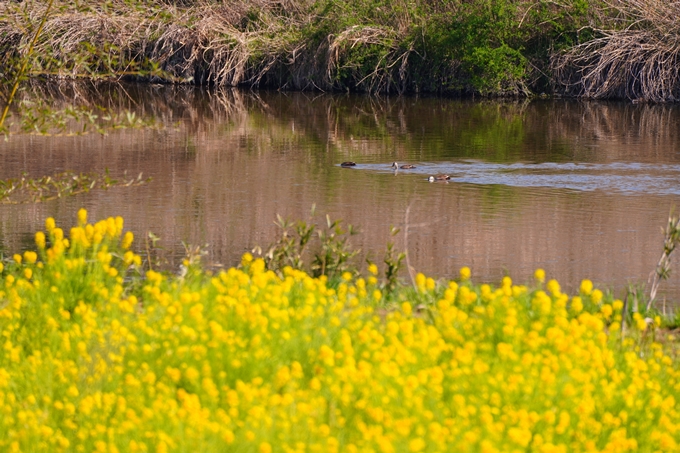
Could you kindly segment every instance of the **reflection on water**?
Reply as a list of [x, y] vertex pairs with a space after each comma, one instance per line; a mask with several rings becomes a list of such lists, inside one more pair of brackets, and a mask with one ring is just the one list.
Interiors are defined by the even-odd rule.
[[[395, 245], [408, 251], [414, 268], [438, 277], [454, 277], [462, 265], [470, 265], [478, 280], [497, 281], [506, 273], [519, 281], [529, 281], [534, 268], [541, 267], [572, 290], [582, 278], [590, 278], [620, 292], [627, 282], [644, 282], [662, 252], [662, 228], [672, 204], [680, 205], [680, 112], [677, 107], [562, 101], [506, 103], [407, 98], [381, 98], [239, 91], [214, 92], [185, 87], [149, 86], [99, 86], [95, 91], [82, 85], [39, 86], [30, 87], [57, 104], [76, 99], [113, 108], [129, 108], [167, 124], [166, 130], [120, 131], [108, 136], [62, 137], [15, 136], [0, 145], [0, 178], [17, 177], [23, 170], [36, 177], [63, 171], [102, 171], [108, 167], [113, 176], [142, 173], [155, 179], [151, 184], [133, 188], [120, 188], [34, 206], [0, 206], [0, 253], [7, 254], [30, 246], [33, 234], [48, 215], [69, 226], [79, 206], [87, 206], [93, 218], [121, 214], [139, 239], [152, 230], [171, 259], [183, 254], [183, 242], [209, 246], [211, 261], [234, 265], [244, 251], [272, 241], [275, 215], [306, 220], [314, 204], [320, 221], [326, 213], [361, 227], [355, 242], [380, 263], [391, 225], [404, 227], [406, 209], [410, 206], [408, 245], [398, 235]], [[672, 299], [680, 300], [680, 278], [676, 272], [662, 288]], [[428, 183], [427, 175], [449, 173], [451, 181]], [[417, 169], [392, 171], [392, 161], [415, 164]], [[355, 168], [340, 168], [342, 161], [357, 161]]]

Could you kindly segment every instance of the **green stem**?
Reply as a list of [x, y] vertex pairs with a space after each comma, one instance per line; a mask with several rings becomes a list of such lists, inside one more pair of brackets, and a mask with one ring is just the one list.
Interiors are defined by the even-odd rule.
[[3, 125], [7, 116], [20, 82], [24, 74], [36, 43], [48, 16], [54, 0], [49, 0], [46, 10], [37, 29], [29, 47], [28, 51], [23, 60], [20, 69], [16, 75], [15, 79], [12, 86], [12, 89], [6, 103], [0, 118], [0, 129]]

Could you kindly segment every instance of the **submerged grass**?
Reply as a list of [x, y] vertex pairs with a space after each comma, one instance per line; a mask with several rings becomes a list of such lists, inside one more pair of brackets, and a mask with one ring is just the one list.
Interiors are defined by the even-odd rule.
[[[55, 0], [56, 13], [50, 14], [35, 48], [31, 74], [64, 77], [126, 77], [146, 80], [224, 86], [267, 86], [285, 89], [349, 90], [376, 93], [428, 92], [453, 94], [524, 95], [549, 91], [591, 97], [625, 97], [655, 101], [677, 99], [677, 26], [672, 19], [678, 15], [678, 4], [653, 0], [564, 0], [559, 2], [526, 0], [418, 1], [353, 0], [215, 1], [148, 1], [68, 2]], [[0, 2], [0, 46], [5, 69], [26, 51], [37, 18], [45, 13], [45, 1]]]
[[555, 280], [544, 283], [545, 273], [536, 271], [536, 284], [526, 287], [505, 278], [498, 287], [472, 284], [468, 268], [462, 268], [460, 281], [439, 282], [418, 273], [414, 287], [401, 289], [397, 301], [385, 306], [373, 267], [367, 277], [345, 275], [336, 288], [329, 288], [325, 277], [315, 278], [289, 267], [279, 275], [265, 269], [264, 261], [244, 254], [241, 266], [211, 275], [189, 259], [180, 277], [151, 271], [141, 276], [142, 259], [131, 250], [133, 234], [123, 232], [123, 219], [113, 217], [90, 225], [83, 209], [68, 238], [51, 217], [35, 236], [36, 250], [18, 254], [0, 264], [0, 448], [4, 451], [91, 451], [104, 452], [245, 451], [260, 452], [345, 451], [349, 452], [504, 451], [571, 452], [677, 451], [680, 440], [680, 368], [673, 338], [660, 330], [658, 318], [650, 323], [638, 315], [622, 342], [619, 333], [623, 304], [584, 281], [577, 296], [564, 294]]
[[55, 175], [32, 178], [24, 173], [20, 178], [0, 180], [0, 204], [17, 204], [30, 203], [34, 204], [81, 194], [100, 189], [106, 190], [110, 188], [122, 186], [128, 187], [141, 185], [150, 182], [150, 178], [143, 179], [141, 173], [135, 178], [129, 178], [125, 175], [121, 180], [111, 178], [107, 170], [104, 174], [63, 172]]

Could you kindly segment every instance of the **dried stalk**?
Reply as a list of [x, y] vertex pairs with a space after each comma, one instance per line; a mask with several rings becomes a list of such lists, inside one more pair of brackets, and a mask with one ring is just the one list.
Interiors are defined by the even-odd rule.
[[680, 217], [674, 215], [669, 215], [668, 225], [664, 231], [664, 250], [655, 270], [651, 273], [648, 283], [651, 283], [650, 295], [646, 306], [646, 310], [650, 309], [656, 297], [659, 285], [662, 280], [668, 279], [671, 268], [671, 255], [680, 242]]
[[611, 98], [627, 98], [635, 101], [652, 102], [671, 102], [680, 100], [680, 23], [676, 20], [680, 15], [680, 2], [665, 2], [657, 0], [613, 0], [606, 3], [611, 17], [603, 19], [612, 28], [603, 30], [595, 30], [599, 37], [572, 48], [566, 52], [553, 58], [551, 64], [557, 90], [569, 95], [598, 99]]
[[[349, 26], [334, 37], [321, 41], [316, 49], [309, 47], [311, 43], [301, 31], [317, 20], [311, 2], [297, 1], [236, 0], [231, 2], [153, 2], [141, 8], [142, 2], [116, 3], [116, 15], [99, 4], [76, 7], [64, 1], [54, 2], [62, 13], [48, 17], [42, 34], [47, 38], [36, 41], [33, 75], [47, 75], [59, 78], [98, 78], [119, 79], [123, 76], [135, 76], [152, 80], [220, 86], [256, 85], [273, 82], [277, 87], [298, 89], [312, 87], [324, 90], [338, 87], [340, 70], [349, 70], [349, 82], [369, 92], [406, 91], [408, 58], [414, 49], [400, 49], [396, 44], [408, 34], [408, 24], [401, 24], [396, 31], [387, 26]], [[18, 7], [0, 2], [0, 11], [8, 20], [0, 22], [0, 48], [12, 48], [14, 41], [24, 39], [25, 18]], [[349, 54], [354, 48], [378, 53], [373, 71], [354, 67]], [[43, 7], [38, 3], [31, 8], [32, 13], [41, 13]]]
[[47, 6], [40, 23], [34, 34], [33, 39], [32, 39], [27, 52], [22, 59], [20, 67], [16, 74], [15, 79], [12, 84], [12, 87], [1, 116], [0, 117], [0, 128], [2, 128], [8, 114], [11, 105], [18, 89], [19, 84], [26, 73], [27, 68], [35, 47], [37, 41], [42, 31], [46, 21], [50, 13], [53, 4], [53, 0], [49, 0]]
[[0, 205], [9, 204], [39, 203], [89, 192], [96, 189], [107, 189], [120, 186], [127, 187], [143, 185], [150, 182], [150, 178], [143, 179], [141, 172], [136, 178], [129, 178], [125, 175], [123, 180], [112, 179], [106, 170], [105, 174], [89, 173], [80, 173], [66, 172], [51, 176], [46, 176], [38, 178], [30, 178], [25, 174], [18, 179], [0, 180]]

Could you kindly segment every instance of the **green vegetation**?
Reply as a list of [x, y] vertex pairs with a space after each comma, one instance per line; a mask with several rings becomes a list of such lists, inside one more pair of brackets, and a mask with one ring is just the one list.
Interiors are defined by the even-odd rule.
[[648, 311], [654, 302], [661, 281], [669, 278], [671, 270], [671, 255], [676, 248], [680, 243], [680, 218], [672, 213], [669, 217], [667, 226], [664, 231], [664, 250], [653, 273], [650, 277], [651, 282], [649, 299], [646, 305]]
[[0, 205], [4, 204], [39, 203], [64, 197], [77, 195], [99, 189], [107, 189], [119, 186], [131, 187], [141, 185], [149, 182], [151, 178], [143, 179], [141, 173], [135, 178], [129, 178], [125, 177], [121, 180], [111, 178], [107, 171], [102, 175], [95, 173], [80, 173], [66, 172], [50, 176], [31, 178], [25, 174], [16, 179], [0, 180]]
[[[201, 268], [194, 250], [179, 276], [143, 269], [143, 259], [132, 250], [134, 237], [119, 216], [89, 224], [86, 211], [81, 209], [68, 237], [51, 217], [35, 236], [35, 248], [0, 261], [0, 450], [11, 452], [224, 452], [347, 452], [528, 451], [544, 453], [599, 452], [603, 453], [677, 451], [680, 441], [680, 371], [676, 338], [659, 318], [626, 313], [625, 303], [583, 281], [578, 294], [567, 295], [539, 269], [531, 286], [517, 285], [506, 276], [498, 286], [472, 284], [469, 268], [462, 268], [458, 280], [440, 282], [417, 273], [412, 287], [397, 287], [393, 301], [384, 301], [375, 265], [369, 266], [366, 278], [346, 272], [332, 288], [324, 277], [314, 278], [302, 271], [284, 266], [280, 275], [265, 268], [265, 261], [245, 253], [240, 266], [213, 274]], [[628, 320], [625, 334], [619, 327]]]
[[[428, 93], [495, 96], [550, 93], [599, 98], [614, 97], [654, 101], [680, 100], [680, 77], [677, 72], [678, 30], [675, 19], [680, 13], [678, 3], [649, 0], [564, 0], [559, 2], [542, 0], [394, 0], [287, 0], [283, 2], [187, 0], [68, 2], [55, 0], [53, 10], [48, 12], [46, 2], [27, 0], [21, 3], [3, 2], [0, 8], [0, 71], [9, 73], [18, 58], [29, 57], [28, 73], [33, 76], [111, 78], [227, 86], [245, 85], [295, 89], [349, 90], [376, 93]], [[42, 33], [35, 33], [38, 18], [47, 17]], [[30, 39], [38, 37], [33, 47]]]
[[[266, 267], [283, 277], [285, 267], [307, 270], [314, 277], [324, 276], [332, 281], [338, 281], [344, 273], [351, 271], [354, 275], [358, 272], [351, 262], [352, 258], [358, 254], [360, 250], [352, 249], [348, 241], [349, 237], [357, 233], [351, 224], [345, 230], [342, 226], [342, 222], [338, 220], [332, 221], [327, 214], [326, 219], [326, 228], [320, 228], [316, 223], [300, 221], [294, 223], [277, 216], [276, 226], [279, 230], [279, 235], [275, 242], [269, 246], [263, 256]], [[261, 248], [256, 246], [257, 253], [262, 253]], [[308, 265], [306, 255], [311, 255]], [[314, 207], [311, 212], [314, 217]]]
[[[16, 102], [19, 89], [29, 76], [40, 72], [40, 64], [52, 58], [47, 54], [36, 55], [36, 53], [45, 52], [45, 48], [39, 48], [40, 41], [45, 38], [45, 26], [48, 20], [53, 18], [54, 0], [50, 0], [42, 5], [42, 10], [38, 11], [40, 19], [37, 25], [33, 24], [27, 9], [12, 11], [25, 22], [22, 29], [31, 38], [25, 43], [16, 42], [17, 32], [4, 30], [1, 37], [5, 39], [0, 47], [2, 54], [0, 58], [0, 94], [4, 99], [2, 111], [0, 115], [0, 131], [6, 138], [13, 129], [6, 123], [12, 112], [19, 120], [15, 125], [24, 133], [37, 133], [43, 135], [80, 135], [95, 132], [102, 134], [114, 129], [137, 127], [155, 127], [155, 122], [151, 119], [138, 118], [135, 113], [128, 110], [122, 112], [114, 113], [108, 109], [100, 106], [89, 108], [74, 103], [61, 108], [55, 108], [45, 103], [44, 99], [27, 96]], [[99, 50], [93, 47], [91, 43], [80, 43], [98, 58]], [[117, 77], [127, 74], [145, 74], [136, 68], [133, 72], [120, 71], [116, 72]], [[0, 14], [0, 24], [5, 25], [11, 14]], [[56, 59], [52, 59], [55, 64], [60, 65]]]

